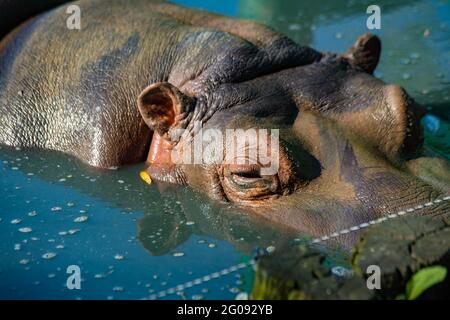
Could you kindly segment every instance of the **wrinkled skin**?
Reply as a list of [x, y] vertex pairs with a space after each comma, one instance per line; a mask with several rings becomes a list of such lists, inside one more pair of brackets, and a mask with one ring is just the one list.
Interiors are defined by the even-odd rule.
[[[273, 222], [317, 237], [421, 204], [449, 193], [450, 169], [446, 160], [418, 158], [422, 139], [419, 122], [422, 110], [398, 85], [386, 84], [372, 75], [379, 59], [381, 44], [377, 37], [365, 33], [345, 54], [323, 53], [301, 46], [263, 26], [250, 22], [236, 20], [166, 4], [141, 0], [125, 1], [86, 1], [77, 2], [83, 13], [81, 31], [69, 31], [65, 24], [67, 15], [62, 7], [28, 21], [0, 42], [0, 143], [13, 146], [45, 148], [65, 152], [92, 166], [103, 168], [114, 168], [146, 160], [147, 170], [153, 180], [188, 185], [205, 192], [213, 199], [234, 204], [243, 210]], [[275, 175], [261, 175], [261, 165], [230, 165], [220, 161], [206, 165], [183, 165], [173, 163], [172, 153], [188, 149], [192, 143], [195, 121], [201, 121], [204, 130], [214, 128], [223, 131], [233, 128], [280, 129], [280, 167]], [[448, 201], [416, 212], [435, 216], [449, 212]], [[352, 243], [357, 236], [357, 232], [342, 237], [344, 243]], [[186, 129], [190, 135], [180, 137], [174, 134], [179, 129]]]

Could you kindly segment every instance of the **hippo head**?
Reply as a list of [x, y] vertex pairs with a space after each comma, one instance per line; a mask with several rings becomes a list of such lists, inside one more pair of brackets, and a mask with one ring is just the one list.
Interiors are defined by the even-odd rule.
[[[381, 42], [375, 35], [365, 34], [344, 54], [321, 53], [305, 47], [282, 51], [286, 44], [274, 43], [262, 55], [235, 50], [228, 60], [220, 61], [193, 79], [172, 85], [168, 82], [155, 83], [146, 88], [138, 98], [138, 108], [144, 120], [154, 133], [147, 162], [147, 171], [154, 180], [188, 185], [205, 192], [213, 199], [231, 203], [245, 211], [298, 231], [303, 231], [313, 236], [322, 236], [425, 203], [448, 192], [448, 177], [449, 167], [445, 160], [418, 157], [422, 141], [419, 120], [423, 113], [421, 108], [399, 85], [387, 84], [372, 75], [380, 59]], [[423, 210], [423, 214], [435, 215], [448, 209], [448, 205], [443, 203]], [[352, 243], [355, 233], [349, 233], [343, 241]]]

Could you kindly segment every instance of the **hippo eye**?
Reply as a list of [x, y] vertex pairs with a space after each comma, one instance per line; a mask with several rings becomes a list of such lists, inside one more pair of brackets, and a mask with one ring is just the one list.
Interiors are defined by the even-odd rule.
[[229, 165], [223, 168], [223, 175], [222, 184], [224, 192], [229, 200], [236, 202], [257, 200], [274, 196], [280, 193], [280, 184], [277, 175], [263, 176], [258, 165]]

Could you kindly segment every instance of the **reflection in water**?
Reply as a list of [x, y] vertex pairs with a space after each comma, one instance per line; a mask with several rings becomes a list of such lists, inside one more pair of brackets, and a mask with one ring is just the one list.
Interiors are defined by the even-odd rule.
[[[149, 252], [153, 255], [165, 255], [189, 239], [191, 235], [207, 236], [232, 243], [242, 253], [251, 254], [254, 247], [272, 245], [293, 239], [294, 234], [290, 234], [238, 212], [233, 211], [228, 207], [217, 203], [212, 203], [204, 196], [193, 191], [189, 188], [165, 185], [156, 183], [150, 186], [146, 185], [138, 178], [139, 166], [131, 166], [118, 171], [103, 171], [90, 168], [72, 158], [59, 153], [43, 151], [17, 151], [3, 148], [1, 155], [1, 159], [25, 174], [30, 173], [34, 176], [51, 183], [57, 181], [66, 188], [76, 190], [105, 203], [110, 207], [117, 208], [126, 212], [142, 212], [143, 216], [138, 222], [138, 238]], [[26, 160], [14, 165], [14, 160], [25, 155]]]

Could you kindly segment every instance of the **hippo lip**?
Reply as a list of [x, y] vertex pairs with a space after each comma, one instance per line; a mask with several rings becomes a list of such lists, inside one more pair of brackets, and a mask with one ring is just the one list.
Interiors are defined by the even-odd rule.
[[173, 184], [181, 184], [181, 185], [185, 184], [175, 165], [159, 164], [151, 164], [146, 168], [146, 172], [150, 175], [151, 178], [161, 182], [165, 182]]

